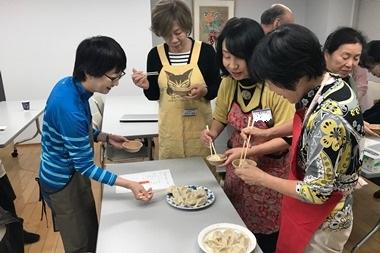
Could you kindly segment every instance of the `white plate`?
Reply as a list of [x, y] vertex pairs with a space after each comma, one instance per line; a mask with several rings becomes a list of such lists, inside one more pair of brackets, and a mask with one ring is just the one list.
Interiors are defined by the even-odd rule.
[[232, 229], [238, 232], [243, 234], [247, 237], [249, 238], [249, 243], [248, 248], [246, 252], [248, 253], [252, 252], [255, 248], [257, 243], [254, 234], [249, 230], [245, 227], [239, 225], [228, 223], [218, 223], [209, 226], [203, 229], [198, 235], [198, 244], [201, 249], [205, 252], [208, 253], [212, 252], [210, 248], [204, 243], [205, 238], [207, 237], [209, 233], [219, 230], [223, 231], [227, 229]]
[[184, 187], [186, 187], [192, 190], [202, 189], [205, 190], [205, 191], [207, 195], [207, 199], [205, 203], [203, 205], [195, 207], [193, 206], [181, 205], [177, 205], [174, 201], [173, 195], [171, 193], [167, 193], [166, 198], [168, 204], [176, 208], [186, 210], [196, 210], [204, 208], [212, 204], [215, 200], [215, 196], [213, 192], [209, 189], [207, 187], [194, 185], [187, 185]]

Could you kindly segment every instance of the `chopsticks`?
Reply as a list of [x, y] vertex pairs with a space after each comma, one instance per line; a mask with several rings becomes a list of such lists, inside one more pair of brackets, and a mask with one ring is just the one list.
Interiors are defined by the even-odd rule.
[[[242, 150], [239, 162], [239, 166], [240, 168], [243, 163], [245, 161], [247, 152], [251, 137], [251, 135], [249, 134], [247, 139], [243, 141], [243, 150]], [[249, 117], [247, 127], [253, 127], [254, 123], [254, 122], [253, 118]]]
[[159, 75], [159, 72], [158, 71], [154, 71], [152, 72], [148, 72], [147, 71], [146, 76], [152, 76]]
[[[215, 148], [213, 141], [211, 141], [209, 145], [210, 150], [210, 154], [213, 155], [213, 154], [217, 154]], [[209, 132], [209, 129], [208, 125], [206, 125], [206, 128]]]

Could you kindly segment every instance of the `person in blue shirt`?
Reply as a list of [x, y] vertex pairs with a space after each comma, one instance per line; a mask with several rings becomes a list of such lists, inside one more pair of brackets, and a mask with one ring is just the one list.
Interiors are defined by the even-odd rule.
[[115, 185], [130, 189], [137, 200], [148, 201], [152, 198], [152, 191], [144, 189], [140, 182], [136, 182], [124, 179], [94, 164], [94, 156], [93, 143], [97, 141], [106, 142], [117, 148], [122, 148], [122, 143], [128, 140], [124, 137], [101, 132], [92, 128], [92, 121], [88, 99], [96, 92], [106, 94], [114, 87], [118, 85], [119, 79], [125, 74], [126, 62], [126, 55], [122, 48], [114, 39], [103, 36], [98, 36], [86, 39], [80, 43], [77, 49], [73, 75], [62, 79], [54, 87], [49, 96], [44, 113], [41, 144], [42, 148], [39, 175], [39, 181], [43, 198], [52, 210], [54, 230], [60, 232], [64, 246], [66, 252], [95, 252], [98, 226], [95, 204], [91, 189], [91, 179], [111, 186]]

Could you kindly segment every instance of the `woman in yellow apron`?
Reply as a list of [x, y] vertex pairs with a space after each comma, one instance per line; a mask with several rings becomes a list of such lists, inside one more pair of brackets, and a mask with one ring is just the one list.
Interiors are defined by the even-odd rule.
[[[164, 38], [165, 43], [151, 49], [148, 56], [147, 67], [147, 72], [158, 72], [158, 75], [148, 75], [142, 71], [133, 70], [132, 79], [137, 86], [143, 88], [145, 96], [150, 100], [159, 100], [159, 159], [179, 158], [197, 156], [204, 156], [208, 155], [208, 149], [202, 145], [199, 136], [201, 132], [211, 121], [211, 109], [210, 100], [216, 97], [220, 81], [219, 71], [216, 62], [215, 52], [212, 46], [188, 37], [192, 29], [192, 18], [190, 10], [184, 2], [177, 0], [164, 0], [158, 2], [152, 11], [152, 30], [156, 35]], [[180, 89], [189, 89], [188, 94], [181, 95], [175, 92]]]

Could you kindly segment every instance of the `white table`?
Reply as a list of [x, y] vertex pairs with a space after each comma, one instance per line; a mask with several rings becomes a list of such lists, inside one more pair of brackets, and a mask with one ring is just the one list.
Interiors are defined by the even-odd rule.
[[[380, 230], [380, 218], [378, 221], [372, 229], [358, 242], [354, 246], [351, 251], [352, 253], [357, 252], [358, 249], [374, 234]], [[376, 137], [365, 137], [364, 144], [364, 149], [368, 147], [374, 149], [380, 153], [380, 149], [379, 151], [380, 145], [380, 138]], [[372, 172], [362, 169], [361, 174], [364, 178], [371, 179], [380, 177], [380, 172]], [[372, 147], [374, 146], [375, 144], [377, 148]]]
[[109, 96], [105, 97], [105, 101], [102, 125], [102, 131], [105, 132], [125, 136], [131, 138], [146, 138], [148, 141], [148, 156], [152, 161], [152, 138], [158, 135], [158, 122], [120, 122], [121, 116], [125, 114], [132, 115], [147, 115], [158, 114], [158, 101], [150, 101], [142, 94], [139, 96]]
[[[151, 202], [146, 204], [136, 201], [130, 193], [115, 193], [115, 187], [104, 185], [97, 245], [97, 253], [120, 252], [134, 252], [145, 253], [158, 252], [173, 253], [202, 252], [197, 243], [198, 233], [205, 227], [215, 223], [227, 222], [245, 226], [243, 222], [212, 174], [201, 158], [190, 158], [186, 159], [175, 159], [106, 165], [107, 169], [119, 174], [124, 174], [156, 170], [170, 169], [175, 185], [196, 184], [205, 186], [214, 192], [216, 199], [214, 203], [207, 208], [196, 211], [188, 211], [180, 210], [170, 206], [166, 201], [164, 192], [157, 192]], [[258, 253], [262, 250], [257, 246], [254, 252]]]
[[[376, 137], [365, 137], [364, 144], [364, 149], [368, 147], [374, 149], [380, 153], [380, 138]], [[363, 176], [366, 178], [370, 179], [371, 178], [375, 178], [380, 177], [380, 172], [372, 172], [362, 169], [361, 174]], [[376, 146], [375, 148], [373, 147]]]
[[23, 131], [31, 124], [34, 122], [36, 123], [37, 130], [35, 134], [30, 138], [18, 142], [14, 144], [14, 150], [11, 156], [15, 157], [18, 155], [16, 145], [34, 138], [40, 133], [39, 118], [45, 108], [46, 100], [30, 100], [30, 110], [23, 110], [21, 103], [21, 101], [4, 101], [0, 102], [0, 126], [6, 126], [6, 130], [0, 131], [0, 148], [7, 146], [11, 142]]

